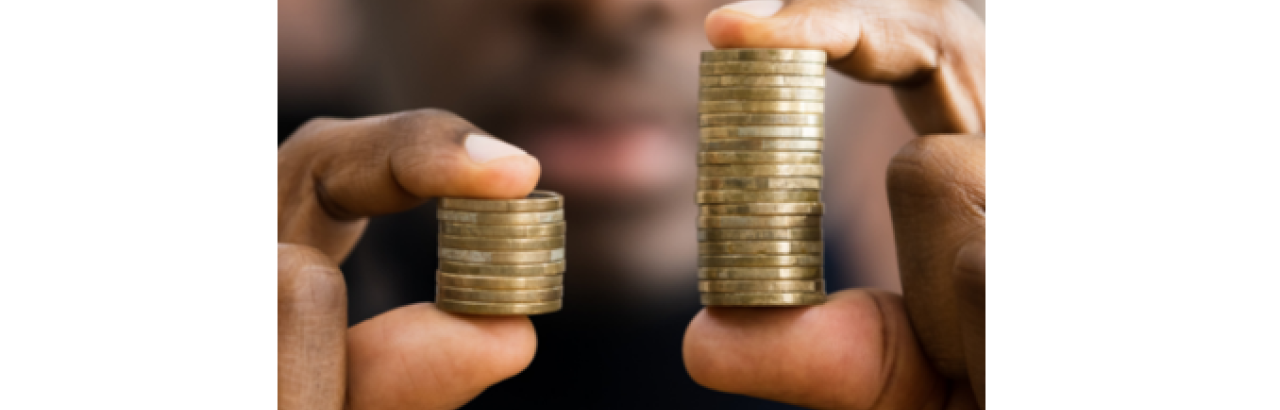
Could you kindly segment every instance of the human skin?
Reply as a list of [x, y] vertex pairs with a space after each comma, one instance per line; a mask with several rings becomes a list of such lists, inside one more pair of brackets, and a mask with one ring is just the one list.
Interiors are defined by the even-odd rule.
[[531, 192], [541, 171], [537, 160], [513, 147], [500, 145], [470, 123], [450, 113], [436, 110], [420, 110], [354, 120], [315, 120], [303, 127], [278, 149], [278, 404], [281, 409], [396, 409], [446, 409], [459, 407], [489, 386], [518, 373], [531, 363], [537, 345], [535, 332], [527, 317], [479, 317], [448, 314], [427, 303], [403, 306], [347, 328], [346, 289], [338, 264], [357, 242], [370, 216], [405, 211], [437, 196], [492, 198], [520, 198]]
[[693, 319], [686, 333], [684, 352], [686, 366], [692, 378], [708, 388], [822, 409], [975, 408], [985, 403], [985, 249], [984, 28], [979, 18], [958, 1], [804, 0], [790, 2], [770, 16], [758, 8], [720, 8], [706, 18], [707, 37], [718, 48], [801, 48], [826, 50], [833, 68], [858, 80], [891, 85], [907, 118], [922, 136], [905, 145], [891, 162], [886, 177], [905, 298], [877, 290], [848, 290], [831, 295], [828, 304], [805, 308], [706, 308]]
[[[710, 308], [695, 316], [685, 336], [684, 358], [691, 377], [709, 388], [820, 408], [967, 408], [981, 404], [984, 376], [981, 334], [985, 194], [983, 140], [984, 111], [983, 25], [962, 3], [941, 1], [794, 1], [770, 19], [721, 8], [706, 19], [707, 36], [716, 47], [781, 47], [826, 49], [833, 68], [861, 80], [893, 85], [904, 112], [922, 137], [908, 144], [891, 162], [888, 185], [906, 299], [884, 292], [860, 290], [835, 293], [826, 305], [807, 308], [746, 309]], [[516, 199], [533, 190], [542, 169], [529, 155], [480, 156], [468, 149], [468, 135], [484, 132], [453, 114], [436, 110], [421, 110], [353, 120], [316, 120], [300, 129], [279, 149], [278, 160], [278, 356], [279, 408], [456, 408], [493, 384], [520, 372], [529, 364], [536, 349], [536, 334], [527, 318], [477, 318], [443, 313], [428, 303], [404, 306], [347, 329], [345, 288], [337, 264], [351, 251], [371, 217], [410, 209], [437, 195]]]

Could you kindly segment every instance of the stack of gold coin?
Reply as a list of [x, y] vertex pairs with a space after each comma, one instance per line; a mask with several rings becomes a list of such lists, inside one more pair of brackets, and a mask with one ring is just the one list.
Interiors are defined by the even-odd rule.
[[822, 266], [821, 199], [825, 52], [816, 50], [759, 49], [730, 49], [702, 52], [700, 72], [700, 137], [698, 189], [699, 288], [704, 306], [785, 306], [821, 304], [826, 300]]
[[439, 262], [436, 304], [440, 309], [458, 313], [486, 315], [528, 315], [555, 312], [562, 308], [563, 274], [566, 268], [564, 247], [566, 227], [563, 216], [563, 199], [561, 195], [548, 191], [535, 191], [525, 198], [514, 200], [494, 200], [443, 198], [439, 200], [437, 214], [439, 222]]

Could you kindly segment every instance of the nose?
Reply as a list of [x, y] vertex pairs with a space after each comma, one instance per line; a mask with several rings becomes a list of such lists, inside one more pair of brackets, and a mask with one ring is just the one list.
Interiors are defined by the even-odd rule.
[[652, 0], [539, 0], [532, 4], [527, 15], [534, 35], [538, 38], [548, 52], [576, 52], [598, 64], [607, 65], [619, 65], [634, 57], [645, 38], [652, 35], [671, 22], [672, 18], [669, 4]]

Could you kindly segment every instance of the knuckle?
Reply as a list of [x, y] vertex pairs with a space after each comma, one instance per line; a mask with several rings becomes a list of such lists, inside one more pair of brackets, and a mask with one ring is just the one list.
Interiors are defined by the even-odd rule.
[[335, 130], [350, 122], [349, 120], [321, 117], [317, 117], [309, 120], [292, 133], [279, 148], [279, 154], [282, 159], [287, 158], [293, 163], [300, 164], [306, 164], [320, 153], [328, 143], [329, 136], [336, 134]]
[[391, 114], [386, 117], [387, 123], [393, 126], [414, 129], [450, 121], [461, 118], [449, 111], [432, 108], [419, 109], [404, 111]]
[[313, 134], [321, 131], [343, 121], [339, 119], [324, 117], [316, 117], [309, 120], [296, 130], [294, 134], [296, 135], [303, 134]]
[[282, 275], [287, 274], [291, 275], [302, 270], [314, 268], [333, 268], [333, 264], [329, 261], [328, 257], [316, 248], [304, 245], [285, 243], [278, 243], [278, 270]]
[[385, 118], [385, 124], [393, 135], [388, 137], [395, 139], [394, 145], [401, 148], [390, 154], [392, 166], [398, 180], [410, 193], [420, 196], [436, 193], [454, 181], [466, 181], [466, 165], [465, 140], [470, 133], [484, 133], [466, 120], [451, 112], [438, 109], [421, 109], [393, 114]]
[[458, 143], [467, 134], [477, 129], [474, 125], [452, 112], [446, 110], [430, 108], [420, 109], [400, 112], [386, 116], [384, 120], [384, 125], [391, 129], [393, 134], [401, 137], [418, 138], [425, 136], [441, 136], [446, 138], [453, 137]]
[[340, 271], [325, 254], [312, 247], [293, 244], [278, 244], [278, 302], [282, 308], [297, 310], [313, 310], [327, 312], [346, 310], [346, 292], [344, 280]]
[[910, 141], [895, 153], [890, 162], [889, 169], [889, 174], [891, 178], [896, 176], [901, 178], [912, 177], [918, 177], [925, 172], [924, 167], [924, 159], [927, 148], [923, 138], [917, 138]]
[[975, 289], [980, 292], [984, 289], [985, 279], [985, 225], [967, 238], [957, 253], [955, 271], [957, 275], [958, 285], [970, 289]]
[[945, 135], [933, 135], [914, 139], [897, 152], [891, 159], [886, 176], [887, 189], [891, 192], [932, 196], [944, 195], [958, 190], [968, 192], [982, 192], [985, 184], [984, 157], [979, 150], [985, 146], [975, 147], [973, 136]]
[[932, 151], [932, 141], [925, 138], [916, 138], [904, 146], [891, 158], [886, 175], [886, 185], [890, 192], [917, 192], [926, 189], [934, 180], [935, 167], [931, 165], [930, 156], [936, 155]]
[[309, 120], [301, 126], [286, 140], [286, 144], [293, 145], [301, 145], [317, 139], [326, 133], [325, 131], [347, 121], [339, 119], [324, 117], [317, 117]]

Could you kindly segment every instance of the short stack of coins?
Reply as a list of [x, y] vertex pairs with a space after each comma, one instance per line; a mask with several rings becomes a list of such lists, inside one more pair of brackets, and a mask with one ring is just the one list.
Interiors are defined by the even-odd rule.
[[441, 198], [438, 203], [437, 218], [439, 222], [439, 262], [436, 304], [442, 310], [458, 313], [485, 315], [530, 315], [554, 312], [562, 309], [563, 275], [566, 268], [564, 245], [566, 227], [563, 215], [563, 197], [557, 193], [538, 190], [523, 199], [499, 200]]
[[698, 191], [699, 289], [703, 306], [790, 306], [822, 304], [826, 299], [822, 260], [821, 204], [825, 52], [814, 50], [761, 49], [727, 49], [701, 53], [699, 105], [700, 139], [698, 157]]

